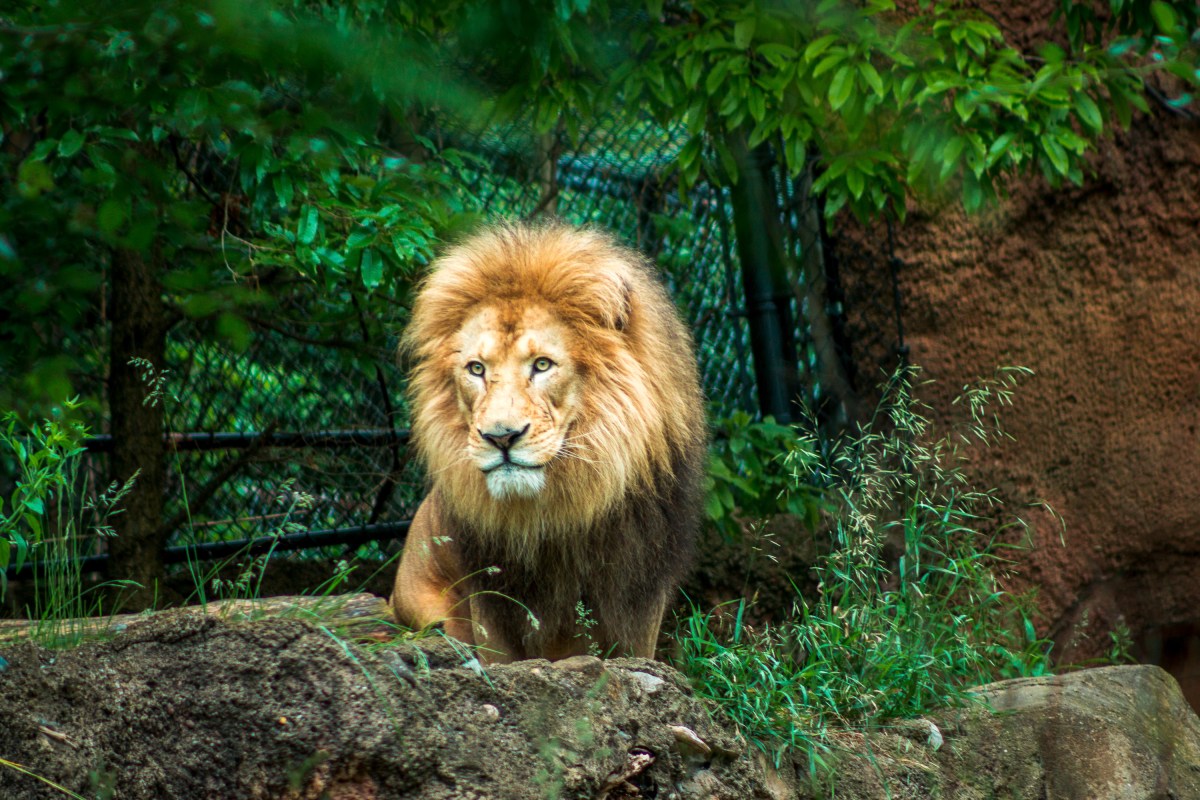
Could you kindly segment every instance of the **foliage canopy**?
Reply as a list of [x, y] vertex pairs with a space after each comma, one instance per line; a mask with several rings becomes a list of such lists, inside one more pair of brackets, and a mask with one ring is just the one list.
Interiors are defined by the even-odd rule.
[[1026, 54], [1007, 41], [997, 20], [961, 3], [924, 1], [898, 11], [895, 3], [609, 0], [405, 1], [191, 0], [100, 5], [66, 1], [16, 3], [0, 19], [0, 107], [3, 118], [0, 172], [7, 188], [0, 212], [0, 302], [12, 311], [1, 332], [19, 345], [5, 349], [0, 404], [21, 406], [69, 395], [79, 373], [104, 372], [95, 344], [107, 318], [103, 292], [114, 250], [150, 253], [163, 281], [171, 321], [194, 318], [228, 341], [245, 344], [252, 324], [300, 281], [319, 287], [326, 300], [308, 308], [318, 321], [346, 325], [352, 300], [369, 304], [368, 320], [405, 301], [412, 274], [448, 230], [467, 223], [473, 210], [460, 191], [459, 169], [471, 158], [427, 139], [445, 119], [529, 113], [537, 129], [578, 135], [581, 122], [614, 109], [649, 109], [662, 121], [685, 120], [689, 139], [676, 160], [685, 187], [703, 175], [736, 179], [735, 145], [772, 144], [793, 174], [812, 163], [830, 216], [846, 205], [861, 217], [903, 213], [909, 196], [950, 193], [973, 211], [998, 194], [1010, 176], [1034, 168], [1052, 181], [1082, 181], [1090, 144], [1147, 107], [1148, 78], [1171, 75], [1150, 92], [1182, 108], [1199, 80], [1194, 2], [1115, 0], [1104, 8], [1062, 0], [1062, 41]]

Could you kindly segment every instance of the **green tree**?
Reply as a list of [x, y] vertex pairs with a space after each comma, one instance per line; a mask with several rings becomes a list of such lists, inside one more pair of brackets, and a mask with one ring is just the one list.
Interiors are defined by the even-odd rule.
[[903, 219], [908, 198], [955, 195], [970, 212], [996, 197], [1012, 177], [1036, 170], [1053, 183], [1083, 180], [1089, 148], [1113, 127], [1128, 127], [1134, 109], [1148, 111], [1146, 93], [1162, 94], [1147, 81], [1158, 74], [1171, 75], [1179, 85], [1169, 102], [1178, 107], [1192, 102], [1186, 87], [1200, 85], [1200, 44], [1195, 3], [1116, 0], [1098, 11], [1090, 4], [1063, 0], [1058, 15], [1071, 46], [1043, 45], [1036, 54], [1020, 52], [1007, 42], [998, 22], [971, 3], [921, 1], [915, 13], [901, 13], [892, 1], [787, 3], [698, 0], [684, 3], [650, 2], [651, 13], [662, 21], [641, 30], [635, 46], [646, 56], [623, 72], [624, 92], [646, 99], [663, 118], [686, 118], [693, 137], [678, 160], [685, 180], [696, 180], [711, 148], [717, 171], [731, 178], [739, 173], [738, 146], [775, 145], [792, 175], [815, 164], [814, 192], [824, 195], [827, 216], [848, 205], [861, 219], [887, 213]]
[[[329, 302], [308, 307], [330, 325], [377, 324], [379, 308], [404, 301], [410, 276], [454, 214], [452, 152], [433, 157], [412, 125], [412, 116], [435, 102], [453, 108], [469, 97], [456, 83], [443, 81], [421, 19], [406, 5], [202, 2], [21, 4], [0, 17], [0, 125], [0, 178], [6, 183], [0, 218], [0, 304], [10, 311], [1, 325], [5, 339], [0, 403], [28, 411], [68, 395], [79, 378], [106, 376], [114, 480], [142, 471], [111, 544], [115, 573], [150, 586], [162, 571], [158, 556], [168, 531], [163, 528], [163, 405], [147, 400], [142, 364], [160, 370], [169, 328], [188, 318], [236, 347], [246, 342], [254, 316], [264, 315], [301, 282], [319, 286]], [[371, 305], [372, 312], [356, 315], [355, 299]]]
[[[1089, 146], [1153, 98], [1185, 107], [1198, 75], [1195, 3], [1115, 0], [1101, 9], [1064, 0], [1060, 16], [1067, 46], [1018, 53], [988, 15], [958, 3], [919, 2], [915, 13], [900, 13], [892, 2], [782, 2], [755, 0], [449, 0], [436, 4], [421, 0], [181, 0], [104, 4], [11, 2], [0, 15], [0, 306], [8, 311], [0, 320], [0, 404], [32, 414], [78, 390], [112, 420], [114, 480], [142, 471], [112, 546], [117, 575], [150, 584], [160, 573], [164, 465], [162, 405], [148, 404], [138, 362], [160, 369], [167, 332], [185, 319], [237, 347], [287, 298], [328, 329], [359, 329], [378, 337], [381, 317], [406, 303], [412, 276], [440, 238], [471, 214], [459, 186], [464, 155], [424, 138], [448, 117], [530, 115], [539, 131], [579, 137], [583, 121], [604, 113], [653, 111], [661, 120], [686, 120], [690, 138], [676, 160], [684, 187], [704, 174], [734, 182], [752, 153], [771, 147], [793, 175], [806, 171], [829, 216], [847, 207], [860, 216], [902, 215], [910, 196], [953, 196], [973, 210], [999, 194], [1010, 177], [1036, 170], [1054, 181], [1083, 179]], [[820, 304], [809, 302], [811, 328], [820, 330]], [[1176, 82], [1148, 84], [1158, 74]]]

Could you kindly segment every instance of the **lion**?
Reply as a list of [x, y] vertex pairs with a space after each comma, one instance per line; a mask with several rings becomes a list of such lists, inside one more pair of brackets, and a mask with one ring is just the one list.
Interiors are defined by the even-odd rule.
[[700, 521], [702, 481], [709, 437], [691, 337], [648, 261], [599, 230], [547, 224], [505, 224], [483, 230], [439, 257], [418, 291], [401, 346], [413, 363], [409, 384], [414, 445], [429, 475], [430, 489], [411, 523], [390, 602], [398, 621], [416, 629], [442, 623], [447, 634], [474, 646], [485, 661], [500, 662], [536, 657], [554, 660], [580, 654], [653, 656], [664, 611], [689, 563]]

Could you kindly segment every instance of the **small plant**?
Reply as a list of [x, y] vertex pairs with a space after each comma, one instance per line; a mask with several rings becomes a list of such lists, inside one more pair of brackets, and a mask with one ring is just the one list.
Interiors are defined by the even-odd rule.
[[[206, 572], [201, 573], [196, 563], [189, 558], [188, 563], [195, 587], [194, 594], [205, 605], [209, 599], [206, 587], [210, 586], [217, 599], [253, 600], [260, 596], [262, 583], [268, 564], [280, 541], [286, 535], [303, 531], [306, 527], [293, 519], [311, 509], [314, 501], [311, 495], [301, 491], [293, 491], [293, 480], [286, 480], [276, 495], [276, 500], [284, 509], [282, 519], [263, 537], [269, 541], [267, 549], [259, 555], [250, 557], [248, 552], [234, 556], [217, 563]], [[221, 578], [220, 573], [236, 561], [239, 573], [233, 578]]]
[[590, 610], [580, 599], [575, 605], [576, 623], [579, 631], [574, 638], [585, 638], [587, 642], [587, 650], [589, 655], [600, 657], [603, 653], [599, 645], [593, 637], [591, 631], [598, 624]]
[[[84, 631], [67, 628], [87, 616], [102, 616], [102, 589], [135, 587], [129, 581], [111, 581], [87, 590], [83, 589], [82, 560], [95, 552], [98, 542], [115, 534], [109, 520], [120, 511], [118, 506], [134, 485], [136, 474], [123, 484], [115, 482], [97, 491], [82, 461], [88, 429], [77, 420], [46, 420], [39, 426], [24, 427], [13, 412], [0, 418], [0, 455], [7, 453], [13, 461], [14, 487], [7, 506], [0, 497], [0, 596], [6, 588], [4, 571], [11, 565], [19, 569], [29, 561], [32, 565], [32, 607], [25, 613], [37, 622], [33, 636], [49, 644], [75, 641]], [[81, 406], [75, 399], [64, 402], [62, 412], [65, 418]]]
[[65, 796], [77, 800], [87, 800], [87, 799], [61, 785], [33, 772], [22, 765], [2, 758], [0, 758], [0, 767], [25, 775], [42, 783]]
[[795, 428], [777, 423], [770, 417], [758, 422], [745, 412], [736, 412], [732, 416], [715, 421], [706, 486], [706, 518], [729, 540], [741, 534], [740, 519], [755, 521], [781, 513], [791, 514], [807, 521], [811, 528], [816, 528], [824, 503], [823, 493], [810, 480], [798, 483], [792, 477], [806, 465], [816, 466], [817, 458], [810, 439], [797, 435]]
[[[743, 603], [737, 606], [729, 635], [728, 614], [692, 612], [679, 629], [680, 664], [702, 694], [722, 706], [746, 736], [777, 758], [789, 747], [807, 752], [814, 772], [825, 763], [829, 730], [869, 726], [887, 718], [913, 716], [932, 708], [966, 702], [971, 687], [1002, 677], [1040, 674], [1047, 670], [1049, 644], [1037, 637], [1029, 621], [1027, 599], [1006, 594], [1000, 583], [1011, 567], [1004, 550], [1026, 546], [1021, 520], [994, 523], [1002, 510], [995, 492], [973, 489], [964, 470], [970, 445], [986, 445], [1003, 434], [990, 407], [1009, 404], [1017, 379], [1029, 371], [1010, 368], [966, 390], [959, 400], [969, 414], [965, 427], [936, 438], [911, 392], [911, 375], [903, 372], [892, 381], [878, 415], [860, 436], [834, 445], [816, 472], [837, 505], [830, 548], [813, 568], [819, 587], [816, 597], [796, 597], [794, 615], [784, 623], [756, 631], [742, 624]], [[814, 475], [812, 460], [803, 455], [787, 457], [795, 483], [803, 487]], [[805, 454], [817, 451], [808, 437], [793, 452]]]

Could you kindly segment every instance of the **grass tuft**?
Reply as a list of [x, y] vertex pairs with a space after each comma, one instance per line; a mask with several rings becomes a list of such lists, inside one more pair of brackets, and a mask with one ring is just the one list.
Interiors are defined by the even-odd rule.
[[1011, 570], [1010, 554], [1028, 547], [1028, 532], [1020, 518], [1008, 518], [995, 492], [974, 489], [965, 470], [970, 451], [1004, 437], [995, 409], [1010, 404], [1014, 387], [1030, 371], [1015, 367], [966, 388], [956, 402], [966, 410], [965, 426], [937, 436], [912, 393], [912, 371], [895, 376], [874, 419], [858, 436], [833, 444], [815, 464], [810, 454], [821, 452], [812, 434], [797, 432], [802, 444], [786, 456], [794, 484], [805, 493], [820, 485], [835, 509], [827, 549], [812, 568], [818, 589], [815, 597], [796, 596], [792, 615], [783, 622], [754, 630], [743, 623], [745, 600], [708, 613], [694, 610], [678, 628], [679, 667], [690, 676], [699, 694], [715, 702], [736, 724], [743, 735], [779, 762], [788, 750], [807, 755], [814, 775], [827, 764], [833, 731], [871, 727], [886, 719], [916, 716], [934, 708], [966, 703], [970, 688], [999, 678], [1043, 674], [1049, 669], [1049, 643], [1038, 638], [1031, 621], [1032, 598], [1009, 595], [1001, 586]]

